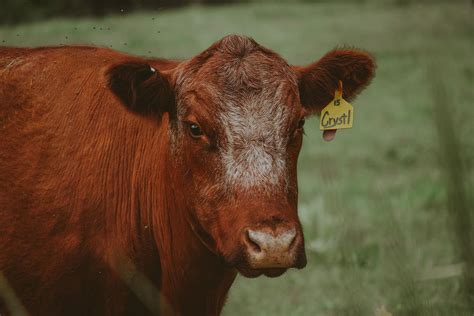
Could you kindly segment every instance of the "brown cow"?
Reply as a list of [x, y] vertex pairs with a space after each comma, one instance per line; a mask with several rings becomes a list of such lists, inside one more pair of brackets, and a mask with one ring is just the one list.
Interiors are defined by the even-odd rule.
[[[278, 276], [291, 267], [303, 268], [306, 263], [302, 230], [297, 215], [297, 188], [296, 165], [302, 141], [304, 118], [317, 113], [332, 99], [339, 79], [343, 81], [345, 99], [352, 99], [369, 83], [374, 74], [375, 64], [371, 56], [363, 51], [348, 49], [333, 50], [308, 67], [290, 67], [280, 56], [246, 37], [233, 35], [224, 38], [192, 59], [181, 61], [138, 58], [103, 48], [90, 47], [0, 48], [0, 272], [24, 308], [34, 315], [139, 315], [160, 313], [178, 315], [218, 315], [223, 307], [227, 292], [238, 272], [245, 276]], [[0, 300], [0, 312], [2, 316], [18, 306], [4, 295]]]

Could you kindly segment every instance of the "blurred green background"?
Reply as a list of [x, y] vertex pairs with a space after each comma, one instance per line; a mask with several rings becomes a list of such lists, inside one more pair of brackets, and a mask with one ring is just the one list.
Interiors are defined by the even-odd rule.
[[[377, 77], [355, 102], [356, 116], [353, 129], [340, 131], [333, 142], [323, 143], [317, 117], [309, 121], [299, 164], [300, 205], [299, 211], [304, 227], [309, 265], [304, 270], [288, 272], [280, 278], [245, 279], [239, 276], [231, 290], [222, 315], [383, 315], [382, 308], [394, 315], [474, 315], [473, 176], [474, 149], [473, 64], [473, 14], [471, 1], [413, 1], [405, 0], [369, 1], [256, 1], [210, 6], [195, 0], [193, 5], [170, 9], [143, 10], [147, 5], [130, 6], [131, 10], [109, 3], [103, 17], [87, 17], [88, 10], [46, 20], [40, 18], [62, 14], [44, 7], [40, 8], [25, 0], [13, 2], [20, 8], [10, 14], [24, 13], [24, 17], [6, 17], [11, 13], [1, 10], [0, 45], [35, 46], [73, 44], [92, 44], [146, 56], [185, 58], [193, 56], [223, 36], [232, 33], [245, 34], [279, 53], [293, 64], [307, 64], [321, 57], [326, 51], [339, 46], [354, 46], [368, 50], [378, 59]], [[6, 23], [21, 22], [12, 26]]]

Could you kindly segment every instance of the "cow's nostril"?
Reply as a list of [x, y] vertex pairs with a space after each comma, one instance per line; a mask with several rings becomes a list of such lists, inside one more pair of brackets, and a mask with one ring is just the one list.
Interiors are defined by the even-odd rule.
[[293, 229], [288, 230], [281, 234], [280, 234], [278, 238], [279, 240], [282, 245], [287, 245], [288, 249], [290, 249], [293, 245], [293, 244], [296, 239], [296, 229], [293, 228]]
[[256, 253], [260, 253], [262, 250], [259, 244], [257, 239], [251, 237], [254, 237], [252, 233], [253, 232], [249, 230], [246, 234], [246, 240], [247, 245], [250, 249], [249, 250]]

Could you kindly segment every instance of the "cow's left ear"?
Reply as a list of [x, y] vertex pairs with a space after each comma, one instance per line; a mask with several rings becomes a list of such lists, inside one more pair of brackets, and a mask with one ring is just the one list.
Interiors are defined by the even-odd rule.
[[374, 76], [376, 66], [374, 58], [368, 53], [360, 50], [352, 49], [336, 49], [328, 53], [319, 60], [305, 67], [297, 66], [292, 67], [297, 72], [301, 104], [312, 114], [320, 114], [321, 110], [334, 98], [334, 93], [338, 85], [340, 79], [343, 84], [343, 98], [350, 101], [366, 87]]
[[147, 116], [151, 115], [159, 117], [165, 112], [169, 112], [173, 110], [174, 102], [174, 95], [167, 76], [152, 67], [146, 61], [128, 61], [110, 67], [107, 72], [108, 82], [108, 86], [112, 91], [129, 110], [140, 115]]

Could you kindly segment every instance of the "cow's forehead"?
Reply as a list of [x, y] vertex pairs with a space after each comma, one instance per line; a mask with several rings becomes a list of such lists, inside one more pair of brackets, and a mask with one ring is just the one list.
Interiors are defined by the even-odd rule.
[[296, 75], [286, 61], [277, 54], [261, 46], [251, 39], [243, 36], [231, 35], [224, 38], [184, 64], [179, 74], [177, 81], [179, 92], [184, 93], [191, 90], [197, 90], [208, 87], [220, 97], [235, 98], [251, 95], [256, 95], [260, 92], [264, 94], [275, 93], [281, 87], [285, 88], [290, 91], [296, 90], [297, 84]]
[[211, 106], [213, 112], [219, 112], [228, 117], [244, 117], [252, 120], [259, 117], [266, 121], [274, 119], [281, 120], [282, 112], [293, 112], [293, 109], [285, 109], [285, 107], [291, 107], [298, 98], [297, 80], [296, 75], [286, 61], [277, 54], [261, 46], [248, 37], [233, 35], [224, 38], [199, 55], [188, 61], [180, 72], [177, 82], [179, 99], [183, 100], [189, 93], [197, 94], [201, 101], [201, 106]]
[[286, 149], [288, 124], [291, 119], [292, 108], [282, 104], [283, 99], [273, 95], [267, 95], [263, 93], [239, 100], [238, 104], [227, 103], [218, 116], [221, 128], [225, 131], [225, 144], [221, 148], [221, 155], [226, 175], [226, 183], [232, 187], [253, 188], [257, 187], [271, 189], [278, 185], [286, 185], [284, 178], [286, 166]]

